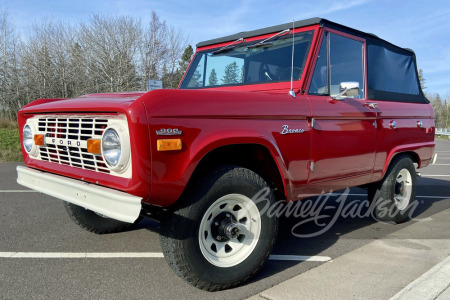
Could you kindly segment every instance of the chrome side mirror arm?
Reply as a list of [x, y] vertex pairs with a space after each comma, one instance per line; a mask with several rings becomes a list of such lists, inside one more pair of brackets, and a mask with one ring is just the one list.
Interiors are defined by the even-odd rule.
[[338, 94], [336, 96], [332, 97], [334, 100], [341, 100], [341, 97], [349, 90], [346, 88]]

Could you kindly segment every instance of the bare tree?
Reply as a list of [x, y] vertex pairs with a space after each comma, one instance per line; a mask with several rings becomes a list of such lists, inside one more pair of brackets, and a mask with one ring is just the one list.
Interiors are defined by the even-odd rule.
[[170, 27], [168, 34], [168, 47], [167, 64], [169, 79], [168, 78], [169, 85], [165, 88], [176, 88], [182, 76], [177, 75], [185, 70], [179, 70], [178, 68], [181, 57], [185, 48], [188, 43], [188, 39], [181, 30]]
[[138, 89], [138, 80], [136, 66], [136, 56], [138, 45], [142, 32], [140, 22], [128, 17], [102, 17], [98, 15], [94, 15], [89, 23], [81, 23], [79, 40], [82, 51], [86, 59], [85, 66], [88, 70], [88, 75], [95, 84], [94, 88], [96, 92], [111, 92]]
[[25, 88], [27, 91], [27, 97], [36, 97], [40, 98], [49, 97], [61, 97], [65, 98], [73, 96], [72, 85], [72, 73], [70, 61], [70, 47], [73, 45], [75, 37], [75, 31], [73, 27], [63, 23], [56, 23], [49, 21], [45, 21], [34, 25], [32, 35], [27, 39], [26, 44], [21, 53], [23, 73], [23, 78], [26, 82]]
[[141, 89], [146, 89], [146, 79], [158, 79], [162, 77], [163, 69], [168, 51], [168, 44], [167, 40], [168, 36], [168, 28], [165, 21], [161, 21], [157, 15], [153, 10], [150, 22], [144, 29], [141, 42], [139, 47], [140, 71], [143, 81], [142, 79]]
[[87, 21], [75, 26], [61, 22], [47, 20], [34, 24], [32, 32], [22, 40], [18, 36], [6, 10], [0, 8], [0, 108], [13, 118], [19, 108], [35, 99], [42, 98], [69, 98], [88, 93], [125, 91], [129, 90], [146, 89], [147, 79], [164, 79], [164, 88], [175, 88], [185, 67], [181, 70], [192, 55], [192, 46], [186, 59], [181, 55], [188, 41], [182, 31], [169, 26], [153, 11], [150, 23], [144, 27], [139, 19], [125, 16], [109, 17], [94, 15]]
[[11, 119], [14, 117], [10, 109], [18, 106], [20, 98], [16, 93], [17, 89], [14, 80], [18, 78], [18, 59], [17, 51], [19, 38], [18, 38], [14, 24], [9, 19], [8, 9], [0, 7], [0, 109]]

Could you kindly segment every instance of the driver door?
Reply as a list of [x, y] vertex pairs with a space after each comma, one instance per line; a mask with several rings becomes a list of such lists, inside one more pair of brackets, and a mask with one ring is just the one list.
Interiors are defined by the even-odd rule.
[[325, 31], [309, 88], [308, 95], [311, 107], [311, 162], [308, 183], [308, 194], [316, 194], [358, 185], [369, 182], [373, 172], [376, 145], [377, 109], [371, 102], [365, 99], [365, 40], [338, 33]]

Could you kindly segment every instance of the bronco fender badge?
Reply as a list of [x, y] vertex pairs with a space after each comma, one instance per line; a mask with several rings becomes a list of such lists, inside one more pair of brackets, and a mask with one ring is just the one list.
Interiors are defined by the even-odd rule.
[[173, 136], [174, 135], [182, 135], [182, 131], [176, 128], [172, 129], [172, 128], [167, 129], [163, 128], [161, 129], [156, 131], [156, 134], [159, 135]]
[[302, 133], [306, 130], [303, 129], [291, 128], [289, 128], [289, 125], [282, 125], [282, 129], [281, 134], [287, 134]]

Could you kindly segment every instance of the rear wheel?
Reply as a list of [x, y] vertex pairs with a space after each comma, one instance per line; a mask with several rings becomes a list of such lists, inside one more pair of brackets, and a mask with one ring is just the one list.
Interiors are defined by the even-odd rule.
[[394, 158], [386, 174], [384, 179], [380, 182], [371, 186], [369, 189], [369, 198], [373, 201], [372, 205], [373, 209], [373, 215], [377, 220], [386, 222], [401, 223], [409, 219], [416, 193], [416, 184], [417, 180], [415, 167], [411, 159], [407, 156], [402, 155]]
[[79, 226], [85, 230], [98, 234], [102, 234], [111, 233], [122, 231], [126, 229], [134, 224], [138, 223], [142, 218], [138, 218], [134, 223], [128, 223], [109, 218], [80, 206], [64, 201], [64, 204], [66, 211], [71, 219]]
[[201, 180], [191, 192], [184, 199], [180, 199], [180, 207], [161, 222], [161, 245], [166, 260], [175, 273], [191, 284], [199, 288], [210, 291], [219, 290], [235, 286], [244, 282], [256, 274], [267, 260], [274, 244], [278, 227], [277, 218], [268, 216], [264, 211], [268, 204], [273, 204], [274, 198], [272, 191], [261, 177], [247, 169], [229, 166], [222, 168], [212, 175]]

